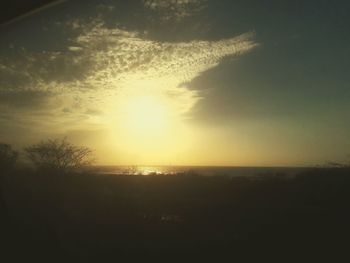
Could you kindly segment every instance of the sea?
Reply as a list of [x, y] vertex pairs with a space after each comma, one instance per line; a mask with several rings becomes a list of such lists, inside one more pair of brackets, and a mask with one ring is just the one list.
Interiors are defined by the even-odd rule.
[[292, 177], [313, 168], [307, 167], [237, 167], [215, 166], [95, 166], [91, 168], [93, 173], [104, 175], [142, 175], [146, 176], [153, 175], [189, 175], [212, 176], [230, 176], [234, 177], [239, 176], [248, 176], [277, 175]]

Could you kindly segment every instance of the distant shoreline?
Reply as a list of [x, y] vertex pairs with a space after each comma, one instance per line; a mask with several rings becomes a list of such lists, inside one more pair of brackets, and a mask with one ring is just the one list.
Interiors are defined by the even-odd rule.
[[97, 174], [124, 175], [166, 175], [187, 174], [191, 174], [207, 176], [248, 176], [271, 175], [281, 175], [292, 176], [299, 173], [309, 170], [317, 168], [318, 167], [241, 167], [219, 166], [168, 166], [164, 165], [156, 166], [128, 166], [122, 165], [94, 165], [89, 168], [89, 172], [90, 171]]

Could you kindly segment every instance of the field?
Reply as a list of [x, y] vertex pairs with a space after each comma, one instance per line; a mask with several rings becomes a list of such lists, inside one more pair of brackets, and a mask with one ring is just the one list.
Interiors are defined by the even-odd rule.
[[350, 190], [350, 171], [346, 168], [321, 168], [308, 171], [293, 178], [288, 178], [281, 175], [267, 175], [255, 178], [218, 176], [206, 177], [190, 174], [147, 176], [119, 176], [84, 174], [53, 174], [18, 171], [1, 177], [1, 237], [4, 262], [24, 262], [34, 259], [38, 262], [191, 262], [209, 261], [214, 262], [258, 262], [262, 261], [295, 262], [317, 262], [323, 260], [338, 262], [346, 256], [350, 237], [349, 212]]

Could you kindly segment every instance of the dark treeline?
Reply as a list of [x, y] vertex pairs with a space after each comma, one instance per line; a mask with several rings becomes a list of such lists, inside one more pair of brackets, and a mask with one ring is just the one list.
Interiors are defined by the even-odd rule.
[[174, 261], [187, 262], [265, 262], [269, 261], [282, 262], [343, 262], [347, 254], [349, 234], [350, 169], [346, 167], [328, 168], [315, 168], [292, 178], [282, 176], [266, 175], [256, 178], [212, 176], [204, 177], [189, 173], [176, 175], [146, 176], [121, 176], [95, 175], [71, 170], [60, 173], [55, 166], [52, 170], [46, 168], [36, 170], [14, 169], [1, 176], [1, 198], [0, 202], [2, 254], [2, 262], [26, 262], [34, 259], [38, 262], [170, 262]]

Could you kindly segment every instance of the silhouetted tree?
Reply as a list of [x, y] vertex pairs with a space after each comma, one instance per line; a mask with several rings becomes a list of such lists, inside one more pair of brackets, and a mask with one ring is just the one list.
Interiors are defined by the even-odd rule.
[[49, 140], [38, 143], [25, 148], [25, 151], [28, 157], [34, 164], [38, 169], [62, 171], [65, 172], [74, 170], [90, 164], [94, 161], [91, 157], [93, 151], [87, 147], [76, 146], [68, 142], [65, 138], [61, 140]]
[[11, 146], [11, 145], [3, 143], [0, 143], [0, 169], [3, 171], [7, 171], [13, 168], [17, 160], [18, 156], [18, 152], [14, 151]]

